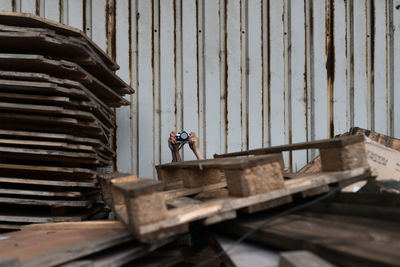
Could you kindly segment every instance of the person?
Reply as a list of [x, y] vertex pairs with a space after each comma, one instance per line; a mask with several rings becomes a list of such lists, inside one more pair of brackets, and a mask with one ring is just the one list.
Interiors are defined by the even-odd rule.
[[[169, 148], [171, 149], [172, 158], [172, 162], [181, 162], [182, 160], [179, 151], [179, 147], [182, 145], [176, 141], [176, 137], [177, 133], [175, 131], [171, 131], [170, 134], [168, 141]], [[195, 155], [198, 160], [200, 160], [205, 159], [199, 148], [199, 139], [196, 135], [195, 132], [190, 132], [188, 141], [189, 145], [189, 146]]]

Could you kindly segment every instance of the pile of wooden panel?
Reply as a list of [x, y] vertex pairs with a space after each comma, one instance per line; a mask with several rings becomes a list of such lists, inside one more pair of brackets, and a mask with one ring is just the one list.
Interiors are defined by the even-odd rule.
[[102, 211], [104, 205], [97, 203], [101, 198], [97, 184], [96, 171], [99, 167], [109, 167], [115, 155], [112, 144], [115, 127], [114, 108], [130, 104], [122, 96], [135, 92], [113, 72], [119, 68], [110, 58], [79, 30], [31, 15], [0, 12], [0, 223], [9, 228], [11, 223], [19, 224], [24, 223], [83, 220]]

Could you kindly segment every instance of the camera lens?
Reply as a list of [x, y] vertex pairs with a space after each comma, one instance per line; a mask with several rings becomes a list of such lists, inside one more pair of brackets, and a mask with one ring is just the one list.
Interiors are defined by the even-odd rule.
[[188, 134], [186, 132], [182, 132], [180, 135], [180, 137], [183, 141], [184, 140], [188, 139]]

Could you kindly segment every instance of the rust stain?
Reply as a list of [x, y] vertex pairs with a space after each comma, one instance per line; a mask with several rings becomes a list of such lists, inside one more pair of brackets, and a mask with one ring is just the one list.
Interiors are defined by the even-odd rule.
[[174, 13], [173, 17], [174, 29], [174, 73], [174, 88], [175, 100], [174, 107], [175, 125], [175, 129], [178, 130], [177, 127], [178, 127], [177, 122], [178, 111], [177, 108], [177, 103], [178, 91], [177, 84], [178, 76], [177, 71], [178, 73], [177, 66], [177, 25], [176, 16], [177, 10], [176, 5], [176, 1], [173, 1], [173, 9]]
[[[132, 55], [132, 16], [131, 12], [132, 8], [132, 4], [131, 1], [128, 1], [128, 58], [129, 62], [128, 63], [129, 72], [130, 82], [130, 86], [132, 87], [133, 68], [132, 63], [133, 56]], [[136, 88], [133, 89], [137, 90]], [[131, 104], [132, 106], [132, 101]]]
[[62, 23], [64, 22], [64, 16], [63, 12], [64, 14], [63, 10], [64, 6], [63, 8], [63, 1], [61, 0], [59, 0], [58, 6], [59, 12], [59, 22]]
[[224, 105], [225, 105], [224, 109], [225, 129], [225, 154], [228, 150], [228, 141], [227, 143], [228, 135], [228, 129], [229, 125], [228, 114], [228, 91], [229, 93], [228, 86], [229, 69], [228, 62], [228, 47], [227, 49], [228, 37], [227, 24], [228, 16], [227, 7], [229, 3], [229, 0], [225, 0], [224, 24], [225, 30], [225, 41], [224, 45], [225, 55], [225, 86], [224, 90], [225, 100]]
[[326, 3], [327, 7], [326, 8], [326, 15], [325, 28], [326, 32], [325, 45], [325, 51], [327, 59], [326, 61], [327, 81], [328, 96], [329, 108], [329, 133], [331, 138], [334, 137], [334, 90], [335, 68], [335, 58], [334, 35], [334, 1], [327, 0]]
[[16, 12], [17, 11], [16, 8], [16, 0], [12, 0], [11, 2], [11, 6], [12, 12]]
[[36, 0], [35, 3], [35, 13], [38, 17], [40, 14], [40, 0]]
[[265, 117], [264, 110], [264, 102], [265, 104], [264, 94], [264, 48], [263, 50], [264, 44], [264, 33], [263, 35], [264, 26], [263, 20], [264, 14], [263, 4], [264, 5], [263, 1], [261, 1], [260, 11], [261, 21], [260, 25], [261, 29], [260, 31], [261, 33], [261, 72], [262, 70], [261, 81], [262, 88], [261, 97], [261, 101], [262, 107], [261, 105], [262, 111], [261, 109], [262, 123], [262, 147], [264, 147], [264, 146], [265, 138], [264, 140], [265, 132], [265, 126], [264, 121]]
[[82, 0], [82, 15], [83, 29], [82, 29], [85, 34], [86, 34], [86, 24], [87, 26], [86, 19], [86, 0]]
[[[305, 39], [304, 46], [304, 60], [305, 58], [303, 77], [303, 100], [305, 108], [304, 117], [305, 115], [305, 124], [306, 138], [308, 138], [308, 125], [309, 121], [308, 114], [308, 100], [307, 96], [308, 91], [307, 88], [308, 84], [307, 75], [308, 75], [307, 68], [307, 60], [308, 56], [307, 45], [309, 41], [307, 41], [307, 23], [311, 24], [305, 18], [304, 23], [304, 27], [305, 31], [304, 34], [305, 36], [304, 41]], [[307, 6], [308, 5], [304, 4], [304, 9], [303, 14], [304, 12], [304, 17], [307, 18]], [[307, 158], [308, 156], [308, 150], [306, 150], [307, 152]], [[311, 3], [310, 6], [312, 6], [313, 5]], [[310, 8], [312, 12], [312, 7]]]
[[271, 122], [271, 49], [270, 22], [270, 1], [267, 1], [267, 53], [267, 96], [268, 94], [267, 106], [268, 118], [267, 116], [268, 130], [268, 135], [269, 137], [268, 142], [268, 146], [271, 146], [271, 126], [270, 128]]
[[110, 14], [110, 9], [109, 0], [107, 0], [106, 3], [104, 12], [105, 18], [105, 25], [106, 49], [107, 54], [110, 55], [110, 50], [109, 37], [110, 27], [108, 17], [109, 12]]
[[199, 74], [200, 76], [200, 72], [199, 67], [200, 69], [199, 62], [199, 35], [201, 32], [201, 30], [199, 29], [198, 2], [199, 1], [195, 1], [196, 15], [196, 45], [197, 43], [196, 50], [196, 66], [197, 70], [196, 75], [196, 96], [197, 96], [196, 100], [197, 104], [198, 119], [198, 123], [199, 135], [200, 133], [200, 86], [199, 81], [200, 79]]
[[117, 2], [116, 0], [112, 0], [111, 17], [111, 57], [115, 62], [116, 60], [117, 54], [116, 43], [116, 35], [117, 31], [116, 24], [116, 8]]
[[[370, 74], [369, 72], [370, 78], [370, 82], [371, 90], [370, 94], [371, 100], [371, 110], [374, 115], [373, 111], [375, 110], [374, 99], [375, 94], [374, 83], [374, 71], [375, 51], [375, 43], [376, 27], [375, 6], [375, 2], [374, 0], [370, 0], [371, 2], [371, 22], [370, 20], [371, 26], [370, 24], [371, 29], [370, 44], [371, 42], [370, 53], [371, 57]], [[374, 131], [375, 129], [374, 116], [372, 114], [371, 122], [371, 130]]]

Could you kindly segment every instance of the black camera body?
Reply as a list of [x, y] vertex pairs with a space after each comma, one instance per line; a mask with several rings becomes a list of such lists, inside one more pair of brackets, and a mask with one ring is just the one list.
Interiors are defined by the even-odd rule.
[[176, 141], [179, 143], [184, 143], [188, 141], [189, 139], [189, 134], [185, 131], [183, 131], [177, 134], [176, 135]]

